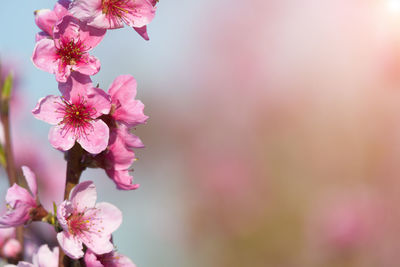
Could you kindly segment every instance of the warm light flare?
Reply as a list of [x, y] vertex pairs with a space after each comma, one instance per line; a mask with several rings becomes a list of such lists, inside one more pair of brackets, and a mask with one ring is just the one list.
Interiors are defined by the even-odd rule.
[[400, 0], [388, 0], [387, 3], [387, 7], [390, 12], [395, 13], [400, 13]]

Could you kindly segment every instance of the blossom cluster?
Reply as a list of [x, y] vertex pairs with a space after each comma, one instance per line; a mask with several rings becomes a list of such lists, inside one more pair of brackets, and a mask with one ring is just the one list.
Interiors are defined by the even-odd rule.
[[[136, 80], [130, 75], [121, 75], [115, 78], [107, 91], [93, 85], [91, 77], [100, 71], [101, 61], [90, 53], [102, 40], [108, 30], [120, 28], [125, 24], [131, 27], [144, 39], [148, 41], [147, 26], [155, 16], [157, 1], [152, 0], [59, 0], [55, 5], [53, 10], [47, 9], [35, 11], [35, 22], [41, 31], [36, 34], [36, 42], [32, 57], [33, 64], [38, 68], [54, 75], [58, 85], [59, 94], [42, 97], [32, 111], [34, 117], [51, 125], [48, 137], [50, 144], [56, 149], [68, 154], [75, 146], [81, 150], [80, 168], [93, 167], [102, 168], [120, 190], [135, 190], [140, 186], [134, 183], [129, 171], [135, 159], [135, 149], [144, 147], [140, 139], [131, 132], [137, 125], [146, 123], [148, 118], [144, 113], [144, 104], [136, 98]], [[111, 234], [122, 224], [122, 212], [110, 203], [96, 203], [97, 195], [94, 181], [77, 182], [62, 203], [56, 203], [53, 213], [43, 208], [38, 197], [38, 188], [35, 175], [28, 166], [21, 168], [30, 191], [17, 184], [13, 184], [7, 191], [6, 199], [8, 210], [0, 219], [0, 228], [6, 228], [8, 235], [3, 244], [13, 242], [15, 227], [34, 221], [44, 221], [53, 225], [57, 231], [57, 239], [60, 247], [65, 255], [74, 260], [83, 259], [86, 266], [135, 266], [128, 258], [115, 252]], [[58, 247], [51, 250], [44, 244], [33, 257], [33, 264], [21, 260], [17, 266], [58, 266], [59, 251]], [[9, 254], [17, 254], [22, 249], [15, 245]]]

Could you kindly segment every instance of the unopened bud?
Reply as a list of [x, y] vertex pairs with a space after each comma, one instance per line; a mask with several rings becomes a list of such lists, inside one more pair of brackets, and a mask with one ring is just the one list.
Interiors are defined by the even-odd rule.
[[21, 251], [22, 247], [19, 241], [13, 238], [10, 238], [5, 244], [2, 249], [3, 255], [7, 258], [16, 258], [17, 256]]

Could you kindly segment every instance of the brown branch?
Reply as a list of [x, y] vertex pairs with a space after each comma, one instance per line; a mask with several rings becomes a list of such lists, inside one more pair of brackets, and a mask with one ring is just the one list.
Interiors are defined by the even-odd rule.
[[[65, 188], [64, 199], [68, 199], [71, 189], [79, 183], [80, 177], [82, 173], [86, 168], [83, 162], [83, 158], [86, 152], [82, 148], [77, 142], [70, 150], [66, 152], [67, 167], [66, 176], [66, 183]], [[71, 267], [82, 266], [79, 261], [75, 261], [66, 256], [62, 250], [60, 250], [59, 259], [59, 267]]]
[[85, 152], [78, 143], [74, 143], [76, 144], [68, 151], [67, 152], [67, 157], [66, 155], [67, 160], [66, 183], [64, 197], [64, 199], [68, 199], [70, 191], [71, 191], [73, 187], [79, 183], [79, 180], [82, 173], [85, 169], [85, 167], [83, 163], [83, 157], [85, 153]]

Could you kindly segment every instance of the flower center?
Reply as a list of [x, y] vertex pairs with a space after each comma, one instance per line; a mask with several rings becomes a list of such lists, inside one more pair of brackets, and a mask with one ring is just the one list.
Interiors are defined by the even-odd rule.
[[80, 212], [79, 213], [73, 214], [68, 218], [68, 228], [70, 233], [74, 235], [77, 235], [84, 234], [82, 233], [90, 230], [90, 222], [88, 219], [84, 218], [84, 214]]
[[119, 17], [119, 18], [124, 17], [125, 14], [129, 12], [128, 10], [129, 8], [127, 4], [130, 0], [102, 0], [102, 13], [108, 15], [108, 16], [112, 16]]
[[81, 60], [82, 56], [85, 52], [85, 48], [83, 44], [80, 40], [76, 41], [72, 40], [68, 40], [64, 38], [62, 38], [59, 43], [59, 47], [60, 47], [57, 52], [57, 54], [65, 65], [74, 65]]
[[86, 102], [83, 98], [79, 98], [76, 103], [72, 103], [63, 98], [61, 105], [57, 110], [63, 117], [62, 121], [58, 124], [64, 125], [64, 130], [67, 132], [71, 130], [78, 137], [86, 135], [88, 130], [92, 130], [91, 122], [96, 112], [95, 108], [88, 106]]

